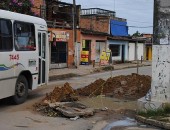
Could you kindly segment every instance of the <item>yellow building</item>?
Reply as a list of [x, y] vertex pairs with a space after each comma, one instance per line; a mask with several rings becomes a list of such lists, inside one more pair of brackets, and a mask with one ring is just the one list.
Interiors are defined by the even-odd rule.
[[146, 38], [145, 47], [145, 60], [147, 60], [151, 61], [152, 59], [152, 46], [153, 42], [152, 44], [153, 39], [153, 35], [151, 34], [143, 34], [142, 36]]

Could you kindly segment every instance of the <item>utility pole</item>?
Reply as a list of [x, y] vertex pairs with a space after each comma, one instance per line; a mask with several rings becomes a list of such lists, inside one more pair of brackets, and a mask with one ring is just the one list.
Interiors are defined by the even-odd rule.
[[73, 0], [73, 7], [72, 11], [73, 17], [73, 38], [74, 52], [74, 64], [76, 67], [77, 68], [78, 67], [77, 54], [77, 44], [76, 46], [77, 42], [77, 33], [76, 26], [77, 22], [76, 15], [76, 2], [77, 1]]
[[139, 74], [139, 67], [138, 54], [138, 38], [136, 39], [135, 50], [135, 59], [137, 62], [137, 74]]
[[138, 100], [138, 105], [139, 111], [153, 110], [164, 109], [164, 105], [166, 104], [170, 104], [170, 79], [169, 81], [170, 73], [170, 68], [169, 64], [170, 60], [170, 38], [169, 40], [170, 33], [169, 29], [170, 21], [170, 9], [169, 11], [170, 4], [170, 0], [154, 0], [154, 20], [153, 39], [154, 39], [152, 48], [153, 46], [152, 69], [152, 80], [151, 89], [145, 97]]

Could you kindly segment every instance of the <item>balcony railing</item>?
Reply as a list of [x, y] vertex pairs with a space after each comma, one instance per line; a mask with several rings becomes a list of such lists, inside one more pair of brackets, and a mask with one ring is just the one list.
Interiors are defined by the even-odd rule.
[[47, 22], [47, 26], [50, 28], [72, 28], [73, 25], [71, 23], [61, 22], [49, 21], [45, 21]]
[[97, 8], [90, 8], [88, 9], [81, 9], [81, 15], [99, 15], [110, 16], [115, 17], [115, 14], [117, 14], [113, 11], [103, 9]]

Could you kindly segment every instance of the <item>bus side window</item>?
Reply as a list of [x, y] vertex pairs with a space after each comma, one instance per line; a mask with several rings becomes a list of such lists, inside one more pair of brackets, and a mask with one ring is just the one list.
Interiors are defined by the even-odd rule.
[[36, 50], [35, 37], [35, 29], [33, 24], [21, 22], [15, 22], [14, 24], [15, 40], [15, 46], [16, 50], [21, 51], [32, 51]]
[[11, 51], [13, 50], [13, 46], [12, 33], [12, 22], [10, 20], [0, 19], [0, 51]]

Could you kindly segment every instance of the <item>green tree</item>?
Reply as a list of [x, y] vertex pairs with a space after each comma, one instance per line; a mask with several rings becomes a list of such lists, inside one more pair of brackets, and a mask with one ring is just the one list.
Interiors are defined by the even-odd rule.
[[3, 0], [3, 1], [1, 0], [0, 5], [0, 9], [6, 10], [14, 12], [23, 13], [21, 14], [35, 15], [33, 11], [32, 12], [32, 8], [34, 4], [34, 0]]
[[136, 37], [140, 37], [141, 35], [142, 34], [138, 32], [140, 31], [137, 31], [131, 36]]

